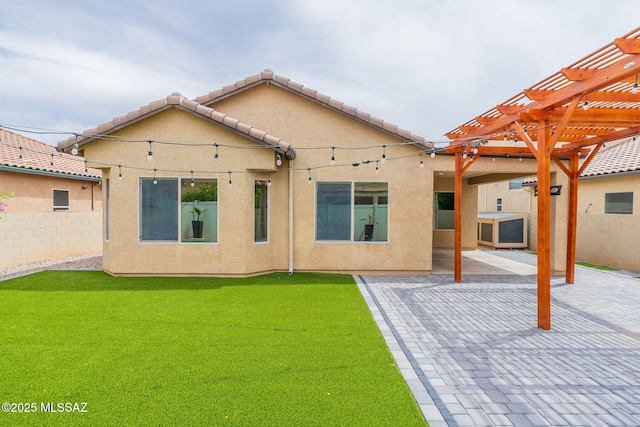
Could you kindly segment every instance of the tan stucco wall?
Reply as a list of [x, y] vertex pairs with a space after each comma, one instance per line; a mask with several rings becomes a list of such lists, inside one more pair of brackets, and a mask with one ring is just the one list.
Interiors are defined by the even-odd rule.
[[[424, 155], [425, 168], [419, 169], [419, 148], [408, 145], [389, 135], [276, 87], [264, 85], [255, 90], [224, 101], [224, 105], [213, 105], [216, 109], [281, 138], [298, 150], [295, 161], [285, 161], [280, 170], [271, 174], [269, 243], [253, 243], [253, 187], [255, 179], [266, 179], [267, 173], [247, 169], [276, 169], [274, 152], [269, 149], [256, 149], [256, 143], [175, 107], [116, 132], [122, 138], [230, 145], [253, 149], [243, 150], [220, 146], [218, 159], [213, 158], [214, 148], [153, 144], [153, 162], [147, 162], [148, 143], [96, 141], [82, 147], [91, 167], [101, 167], [90, 160], [114, 165], [122, 164], [122, 180], [118, 180], [118, 167], [105, 168], [103, 177], [110, 180], [110, 239], [104, 245], [104, 269], [112, 274], [242, 275], [273, 271], [286, 271], [289, 267], [289, 167], [293, 168], [293, 268], [297, 271], [425, 272], [431, 270], [433, 168], [448, 168], [452, 160], [446, 156], [434, 159]], [[134, 169], [130, 167], [158, 168], [157, 177], [189, 177], [189, 173], [164, 171], [195, 171], [195, 178], [218, 178], [219, 222], [218, 243], [152, 243], [139, 241], [139, 177], [152, 177], [153, 171]], [[389, 242], [315, 242], [315, 184], [319, 182], [383, 181], [389, 184]], [[353, 162], [381, 160], [381, 144], [386, 144], [387, 163], [378, 163], [379, 173], [375, 174], [375, 162], [354, 167]], [[336, 166], [329, 167], [331, 149], [313, 150], [304, 148], [331, 147], [365, 148], [358, 150], [335, 150]], [[228, 170], [246, 172], [232, 174], [233, 186], [228, 185]], [[309, 168], [325, 167], [311, 170], [312, 184], [308, 184]], [[411, 154], [416, 156], [393, 160]]]
[[497, 199], [502, 199], [502, 212], [519, 213], [529, 212], [531, 209], [531, 200], [530, 193], [525, 189], [519, 189], [509, 190], [509, 181], [502, 181], [478, 186], [478, 210], [481, 212], [497, 212]]
[[[576, 249], [576, 258], [582, 261], [624, 269], [640, 271], [640, 205], [640, 175], [630, 175], [618, 177], [605, 177], [593, 179], [583, 179], [579, 180], [578, 215], [578, 223]], [[605, 214], [605, 193], [634, 192], [633, 214]]]
[[51, 212], [19, 213], [11, 212], [4, 214], [0, 224], [0, 268], [7, 268], [29, 263], [87, 253], [94, 253], [102, 250], [102, 241], [101, 212], [97, 211], [88, 212]]
[[102, 188], [99, 182], [86, 180], [62, 178], [18, 172], [0, 171], [0, 193], [14, 193], [14, 197], [7, 201], [11, 213], [42, 212], [51, 212], [53, 204], [53, 189], [64, 190], [69, 190], [70, 204], [70, 211], [100, 211], [102, 207]]

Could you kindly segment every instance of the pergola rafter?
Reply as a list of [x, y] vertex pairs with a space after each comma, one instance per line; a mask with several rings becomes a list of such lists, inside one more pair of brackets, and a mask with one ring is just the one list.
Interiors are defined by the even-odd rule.
[[[456, 155], [455, 210], [461, 211], [462, 174], [482, 155], [524, 156], [536, 158], [538, 189], [550, 188], [550, 165], [553, 160], [569, 178], [569, 218], [567, 243], [566, 282], [573, 283], [574, 279], [578, 179], [585, 166], [606, 141], [613, 141], [640, 133], [640, 89], [638, 79], [640, 72], [640, 27], [552, 75], [493, 108], [445, 134], [451, 141], [446, 149]], [[550, 191], [538, 191], [538, 327], [550, 330]], [[454, 212], [454, 275], [455, 281], [461, 281], [461, 213]], [[579, 167], [579, 158], [588, 154], [588, 159]], [[501, 145], [493, 141], [512, 141]], [[465, 160], [471, 150], [471, 160]], [[561, 161], [569, 160], [568, 166]]]

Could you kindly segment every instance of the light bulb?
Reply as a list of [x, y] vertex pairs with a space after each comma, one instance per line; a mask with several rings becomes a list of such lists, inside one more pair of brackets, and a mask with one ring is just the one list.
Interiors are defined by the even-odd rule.
[[436, 156], [435, 149], [433, 149], [430, 155], [431, 158], [435, 158]]
[[152, 161], [153, 159], [153, 154], [151, 150], [148, 153], [147, 161], [148, 159], [148, 161]]
[[71, 152], [71, 154], [75, 156], [76, 155], [78, 154], [78, 150], [79, 146], [78, 143], [74, 143]]
[[586, 111], [587, 110], [589, 109], [589, 105], [587, 100], [585, 100], [582, 106], [582, 109]]
[[335, 158], [336, 157], [332, 156], [330, 161], [330, 165], [333, 166], [335, 165]]
[[636, 82], [635, 81], [631, 90], [631, 93], [635, 94], [638, 93], [639, 89], [639, 85], [637, 81]]
[[422, 158], [422, 154], [420, 157], [420, 167], [421, 169], [424, 168], [424, 163]]
[[277, 166], [281, 166], [282, 164], [282, 159], [280, 154], [278, 153], [276, 156], [276, 164]]
[[191, 187], [194, 187], [195, 185], [195, 183], [193, 179], [191, 179], [191, 184], [190, 182]]

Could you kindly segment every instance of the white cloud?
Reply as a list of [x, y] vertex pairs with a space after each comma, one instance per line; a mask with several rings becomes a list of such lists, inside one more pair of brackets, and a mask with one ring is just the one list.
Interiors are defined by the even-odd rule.
[[9, 102], [0, 103], [0, 122], [52, 128], [73, 125], [76, 132], [91, 127], [177, 91], [191, 98], [231, 83], [269, 67], [291, 79], [431, 139], [444, 140], [443, 134], [636, 27], [633, 12], [635, 1], [622, 0], [613, 4], [595, 0], [518, 0], [506, 1], [362, 0], [239, 0], [235, 2], [196, 1], [178, 4], [167, 1], [145, 2], [42, 2], [29, 0], [0, 4], [0, 92]]

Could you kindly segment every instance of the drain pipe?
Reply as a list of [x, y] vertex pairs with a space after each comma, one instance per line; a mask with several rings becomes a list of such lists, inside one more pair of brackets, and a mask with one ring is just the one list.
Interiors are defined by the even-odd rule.
[[288, 244], [289, 252], [289, 268], [288, 273], [293, 275], [294, 265], [294, 218], [293, 220], [294, 207], [293, 202], [294, 204], [294, 181], [293, 160], [289, 160], [289, 169], [288, 184], [289, 188], [288, 195], [288, 232], [289, 246]]

